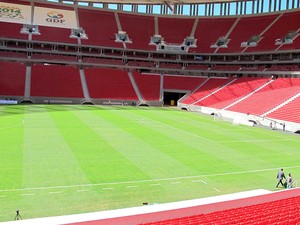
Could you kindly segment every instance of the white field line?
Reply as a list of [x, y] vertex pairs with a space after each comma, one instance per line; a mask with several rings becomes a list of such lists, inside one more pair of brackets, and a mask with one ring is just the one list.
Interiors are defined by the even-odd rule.
[[[256, 173], [266, 171], [272, 171], [280, 169], [281, 168], [267, 168], [265, 169], [252, 170], [244, 171], [232, 172], [222, 173], [208, 174], [193, 176], [178, 177], [170, 178], [153, 179], [149, 180], [128, 181], [120, 182], [103, 183], [93, 184], [84, 184], [70, 185], [60, 186], [40, 187], [24, 188], [0, 190], [0, 192], [11, 192], [19, 191], [40, 190], [61, 189], [67, 188], [88, 187], [98, 186], [111, 185], [129, 184], [146, 183], [150, 182], [167, 181], [173, 180], [188, 179], [207, 177], [224, 176], [242, 174], [252, 173]], [[291, 166], [289, 167], [281, 166], [286, 169], [300, 168], [300, 166]]]
[[26, 193], [28, 194], [25, 193], [20, 195], [25, 196], [32, 196], [36, 194], [34, 193]]
[[191, 182], [201, 182], [207, 185], [207, 182], [206, 182], [202, 180], [194, 180]]
[[138, 186], [126, 186], [126, 188], [138, 188]]
[[161, 184], [151, 184], [148, 186], [161, 186]]
[[60, 191], [58, 192], [51, 192], [47, 193], [51, 195], [52, 194], [60, 194], [64, 192]]
[[218, 192], [222, 192], [220, 190], [215, 187], [212, 188]]
[[87, 192], [91, 190], [86, 189], [79, 189], [81, 190], [77, 190], [77, 192]]
[[263, 140], [245, 140], [229, 141], [219, 141], [216, 143], [243, 143], [250, 142], [248, 143], [259, 142], [274, 142], [289, 141], [293, 141], [293, 139], [282, 139], [274, 140], [270, 140], [264, 139], [266, 140], [261, 139]]

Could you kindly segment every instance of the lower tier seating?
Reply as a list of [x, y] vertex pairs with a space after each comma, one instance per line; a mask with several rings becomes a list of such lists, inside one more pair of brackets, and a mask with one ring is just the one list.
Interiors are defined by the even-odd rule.
[[133, 72], [133, 76], [141, 94], [145, 100], [159, 101], [160, 97], [160, 76], [158, 75], [142, 74], [137, 72]]
[[300, 99], [299, 97], [297, 98], [285, 105], [275, 111], [265, 116], [275, 119], [283, 120], [298, 123], [300, 123], [299, 111], [300, 107]]
[[95, 68], [87, 68], [83, 71], [85, 72], [86, 80], [90, 95], [91, 98], [114, 99], [118, 99], [123, 100], [121, 99], [132, 100], [137, 100], [138, 98], [135, 92], [132, 84], [130, 80], [127, 72], [120, 70], [111, 69]]
[[191, 216], [153, 222], [140, 224], [141, 225], [234, 225], [232, 224], [239, 225], [271, 225], [285, 225], [292, 224], [294, 225], [300, 223], [300, 196], [283, 199], [249, 206], [237, 208], [214, 212], [212, 213], [195, 215]]
[[23, 96], [24, 94], [25, 80], [26, 70], [26, 66], [25, 64], [17, 63], [4, 62], [0, 62], [0, 69], [1, 67], [0, 74], [0, 95], [9, 96]]
[[292, 97], [296, 94], [300, 92], [300, 79], [296, 78], [278, 78], [268, 85], [263, 88], [244, 100], [233, 106], [228, 108], [228, 110], [237, 112], [248, 113], [255, 115], [260, 115], [270, 110]]
[[55, 97], [76, 98], [83, 98], [83, 94], [79, 72], [78, 68], [69, 66], [51, 65], [32, 65], [31, 84], [31, 96], [46, 97]]

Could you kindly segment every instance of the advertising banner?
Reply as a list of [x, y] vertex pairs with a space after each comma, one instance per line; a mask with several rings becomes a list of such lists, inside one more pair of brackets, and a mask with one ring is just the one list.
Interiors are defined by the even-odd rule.
[[43, 26], [47, 26], [52, 27], [76, 29], [77, 27], [77, 21], [75, 11], [50, 8], [39, 7], [35, 7], [34, 10], [34, 17], [33, 24]]
[[26, 24], [31, 24], [31, 7], [32, 6], [15, 4], [0, 2], [0, 21], [3, 22], [15, 23]]

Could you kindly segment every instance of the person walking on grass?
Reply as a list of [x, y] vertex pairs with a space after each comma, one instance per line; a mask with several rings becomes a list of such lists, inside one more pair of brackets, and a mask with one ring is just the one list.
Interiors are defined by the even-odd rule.
[[293, 180], [291, 174], [292, 173], [289, 173], [287, 179], [286, 178], [287, 185], [287, 189], [291, 189], [293, 185]]
[[277, 189], [279, 184], [280, 184], [284, 187], [283, 179], [286, 179], [283, 169], [281, 169], [278, 173], [276, 178], [278, 179], [278, 183], [277, 183], [276, 187]]

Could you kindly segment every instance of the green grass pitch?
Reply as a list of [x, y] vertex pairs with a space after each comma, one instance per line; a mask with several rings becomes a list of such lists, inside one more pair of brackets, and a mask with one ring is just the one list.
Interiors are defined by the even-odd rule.
[[241, 126], [234, 126], [230, 123], [216, 121], [210, 116], [169, 108], [66, 105], [13, 105], [15, 106], [0, 106], [0, 221], [8, 221], [14, 219], [16, 209], [20, 209], [23, 219], [81, 213], [137, 206], [141, 206], [143, 202], [162, 203], [193, 199], [256, 189], [276, 190], [276, 175], [279, 168], [283, 167], [286, 173], [291, 172], [296, 180], [300, 178], [300, 141], [299, 136], [261, 128]]

